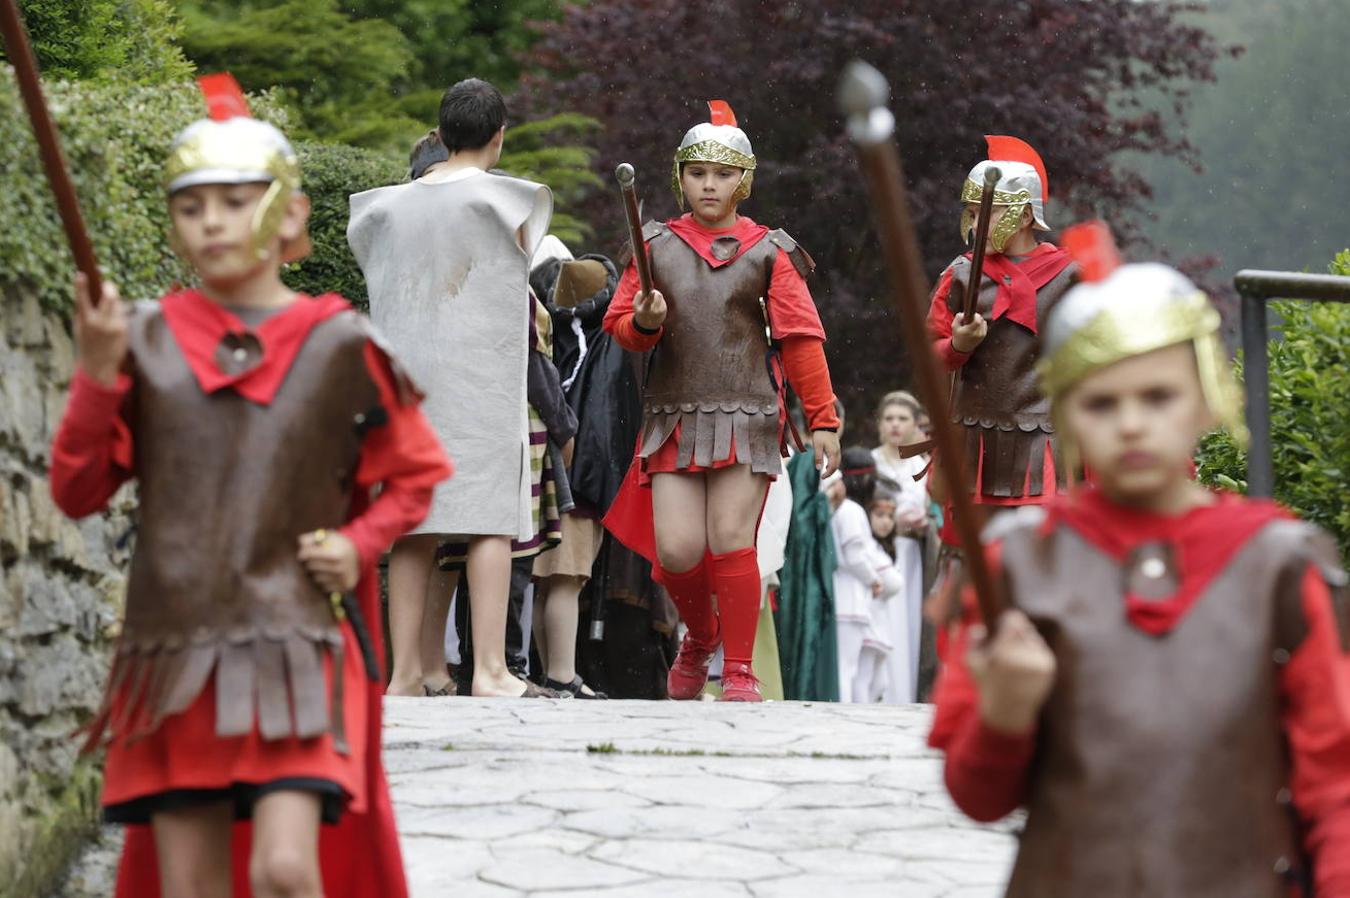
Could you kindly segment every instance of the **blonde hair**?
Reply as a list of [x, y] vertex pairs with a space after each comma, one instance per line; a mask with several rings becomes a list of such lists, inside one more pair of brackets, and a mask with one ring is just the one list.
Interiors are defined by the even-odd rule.
[[900, 405], [908, 408], [914, 416], [916, 423], [923, 412], [923, 407], [919, 402], [910, 392], [902, 390], [890, 391], [881, 398], [876, 410], [876, 419], [879, 423], [884, 414], [886, 408], [892, 405]]

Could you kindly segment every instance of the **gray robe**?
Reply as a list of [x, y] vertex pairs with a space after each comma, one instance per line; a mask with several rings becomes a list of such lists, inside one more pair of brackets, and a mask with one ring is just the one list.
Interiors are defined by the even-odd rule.
[[455, 476], [437, 486], [427, 519], [413, 532], [452, 536], [505, 535], [525, 542], [533, 536], [526, 391], [529, 334], [528, 265], [551, 220], [552, 196], [547, 187], [529, 181], [477, 172], [447, 181], [422, 180], [353, 194], [347, 239], [367, 281], [372, 319], [390, 342], [393, 352], [426, 395], [422, 408], [454, 463]]

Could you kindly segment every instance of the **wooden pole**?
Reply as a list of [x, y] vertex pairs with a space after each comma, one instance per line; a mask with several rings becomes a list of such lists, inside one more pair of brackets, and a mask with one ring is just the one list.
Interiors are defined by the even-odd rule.
[[985, 558], [963, 462], [960, 437], [950, 417], [944, 375], [926, 332], [928, 289], [912, 220], [899, 155], [894, 139], [895, 118], [885, 105], [890, 90], [882, 74], [865, 63], [854, 62], [846, 69], [838, 92], [841, 109], [848, 117], [848, 130], [856, 146], [889, 270], [892, 300], [899, 314], [900, 335], [910, 354], [921, 400], [929, 410], [940, 473], [949, 496], [966, 563], [985, 625], [992, 631], [1005, 604]]
[[82, 216], [77, 196], [62, 154], [56, 130], [44, 101], [34, 54], [21, 20], [16, 0], [0, 0], [0, 26], [7, 54], [15, 72], [20, 91], [36, 136], [41, 160], [55, 197], [58, 210], [77, 267], [88, 279], [91, 301], [96, 305], [102, 297], [102, 285], [96, 258]]

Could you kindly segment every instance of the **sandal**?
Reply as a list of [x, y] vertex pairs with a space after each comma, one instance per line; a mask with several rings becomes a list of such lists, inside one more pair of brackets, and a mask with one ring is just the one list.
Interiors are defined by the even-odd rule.
[[540, 698], [557, 699], [563, 697], [562, 695], [550, 688], [541, 687], [528, 680], [525, 680], [525, 691], [517, 698]]
[[426, 697], [452, 697], [457, 695], [456, 683], [451, 679], [445, 685], [435, 689], [423, 684], [424, 693]]
[[561, 694], [564, 693], [574, 698], [584, 700], [608, 700], [607, 694], [592, 690], [589, 694], [584, 690], [585, 684], [581, 677], [577, 674], [570, 683], [566, 683], [545, 677], [544, 686]]

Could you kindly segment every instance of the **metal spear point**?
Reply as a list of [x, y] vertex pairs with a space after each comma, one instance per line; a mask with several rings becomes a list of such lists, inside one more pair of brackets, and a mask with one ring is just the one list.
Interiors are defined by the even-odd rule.
[[979, 536], [979, 523], [963, 465], [962, 436], [953, 425], [944, 388], [945, 378], [927, 336], [925, 320], [929, 293], [911, 216], [899, 155], [894, 141], [895, 119], [888, 107], [889, 87], [883, 75], [870, 65], [856, 60], [845, 69], [838, 91], [839, 106], [847, 117], [847, 131], [855, 143], [889, 272], [891, 298], [899, 314], [900, 335], [911, 359], [921, 399], [931, 413], [938, 474], [944, 478], [966, 563], [984, 622], [992, 633], [1005, 602], [989, 569]]

